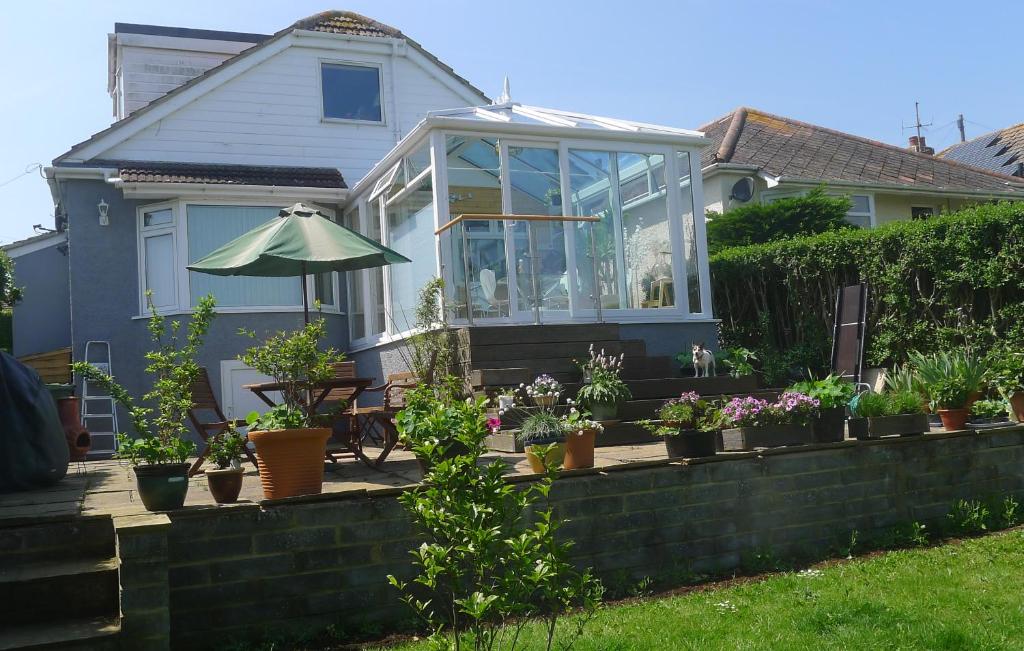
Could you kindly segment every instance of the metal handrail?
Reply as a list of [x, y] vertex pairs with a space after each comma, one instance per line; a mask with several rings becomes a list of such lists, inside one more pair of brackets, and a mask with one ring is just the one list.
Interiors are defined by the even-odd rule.
[[537, 221], [560, 222], [598, 222], [602, 220], [597, 216], [561, 216], [539, 215], [518, 215], [496, 214], [460, 214], [443, 226], [435, 231], [435, 235], [439, 235], [445, 231], [464, 221], [477, 220], [504, 221]]

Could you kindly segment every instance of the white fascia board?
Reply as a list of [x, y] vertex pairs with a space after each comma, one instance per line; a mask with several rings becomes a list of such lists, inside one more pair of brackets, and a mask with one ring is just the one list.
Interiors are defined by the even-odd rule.
[[822, 185], [860, 190], [868, 192], [879, 192], [895, 194], [906, 194], [948, 196], [961, 196], [987, 198], [997, 198], [1024, 200], [1024, 188], [1016, 191], [976, 190], [948, 188], [929, 188], [892, 184], [868, 184], [848, 181], [798, 178], [794, 177], [779, 177], [776, 184], [785, 184], [800, 187], [814, 187]]
[[733, 163], [712, 163], [702, 169], [702, 176], [706, 178], [720, 172], [726, 172], [731, 171], [757, 173], [760, 168], [756, 165]]
[[702, 147], [712, 143], [709, 139], [701, 135], [679, 134], [660, 132], [603, 130], [553, 125], [514, 123], [484, 123], [480, 120], [432, 115], [425, 118], [424, 122], [427, 126], [452, 130], [479, 131], [518, 136], [537, 136], [570, 139], [624, 141], [648, 144], [675, 145], [689, 147]]
[[44, 173], [47, 178], [53, 178], [61, 180], [69, 179], [105, 180], [117, 175], [119, 172], [118, 168], [112, 167], [69, 167], [56, 166], [44, 168]]
[[228, 41], [160, 35], [125, 33], [117, 33], [116, 38], [117, 44], [126, 46], [187, 51], [201, 53], [237, 54], [258, 44], [254, 42], [240, 41]]
[[13, 259], [38, 251], [51, 247], [59, 245], [67, 241], [67, 231], [61, 231], [52, 233], [44, 237], [32, 238], [28, 241], [21, 243], [13, 243], [0, 247], [8, 256]]
[[[421, 120], [418, 124], [381, 159], [352, 187], [348, 191], [350, 197], [357, 197], [364, 191], [370, 188], [382, 174], [388, 171], [404, 156], [425, 142], [426, 133], [429, 129], [425, 120]], [[476, 121], [479, 129], [480, 122]]]
[[299, 201], [310, 200], [337, 203], [343, 202], [349, 195], [349, 189], [337, 188], [245, 185], [241, 184], [163, 183], [127, 183], [117, 179], [111, 179], [112, 185], [122, 191], [126, 199], [154, 199], [172, 197], [184, 199], [237, 199], [241, 200], [274, 198]]
[[159, 99], [126, 118], [107, 133], [93, 141], [84, 143], [77, 148], [73, 148], [61, 161], [74, 162], [84, 162], [97, 157], [114, 147], [230, 80], [249, 70], [289, 47], [294, 41], [293, 34], [287, 34], [276, 41], [267, 43], [251, 54], [237, 60], [205, 77], [162, 102]]

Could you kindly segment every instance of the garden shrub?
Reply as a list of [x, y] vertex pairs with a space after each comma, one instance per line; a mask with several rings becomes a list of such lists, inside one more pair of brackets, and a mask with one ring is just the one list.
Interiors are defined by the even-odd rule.
[[970, 346], [982, 350], [1002, 340], [1024, 343], [1024, 203], [1004, 202], [977, 206], [927, 220], [892, 223], [872, 230], [847, 229], [763, 244], [725, 249], [710, 258], [715, 312], [721, 320], [722, 346], [742, 346], [755, 350], [768, 381], [806, 369], [824, 371], [829, 360], [837, 288], [865, 281], [869, 286], [866, 362], [870, 365], [887, 365], [905, 360], [910, 350], [929, 352]]

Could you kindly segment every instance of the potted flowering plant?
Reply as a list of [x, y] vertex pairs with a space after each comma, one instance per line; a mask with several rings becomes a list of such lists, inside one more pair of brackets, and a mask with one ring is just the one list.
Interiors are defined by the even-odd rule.
[[535, 473], [542, 474], [546, 472], [548, 468], [552, 468], [562, 465], [565, 457], [565, 433], [562, 418], [551, 409], [546, 407], [540, 407], [535, 411], [529, 413], [522, 421], [519, 436], [523, 443], [528, 462]]
[[117, 434], [118, 448], [116, 457], [127, 461], [133, 468], [140, 497], [147, 510], [160, 511], [180, 508], [184, 504], [188, 487], [188, 465], [185, 460], [196, 452], [194, 443], [187, 439], [186, 416], [192, 404], [191, 386], [201, 370], [194, 358], [214, 316], [215, 301], [211, 295], [201, 298], [194, 309], [184, 344], [179, 341], [180, 321], [172, 321], [168, 332], [164, 319], [152, 304], [150, 292], [146, 292], [151, 314], [148, 326], [155, 348], [146, 354], [147, 372], [155, 376], [152, 389], [141, 398], [145, 401], [155, 404], [155, 408], [136, 405], [131, 395], [106, 372], [84, 361], [72, 363], [72, 371], [105, 388], [115, 400], [127, 410], [137, 437], [133, 438], [123, 433]]
[[970, 407], [972, 393], [971, 386], [961, 375], [957, 374], [944, 377], [928, 385], [927, 388], [933, 411], [937, 411], [942, 423], [943, 428], [947, 431], [961, 430], [965, 429]]
[[562, 427], [565, 438], [565, 445], [564, 468], [568, 469], [585, 468], [593, 467], [596, 436], [604, 431], [602, 423], [591, 419], [591, 414], [586, 410], [575, 407], [570, 401], [569, 411], [562, 419]]
[[721, 413], [715, 406], [703, 399], [695, 392], [684, 392], [680, 397], [667, 401], [658, 411], [658, 421], [640, 421], [641, 425], [647, 429], [654, 435], [664, 439], [667, 455], [671, 458], [683, 457], [690, 458], [712, 456], [716, 453], [720, 431]]
[[548, 374], [542, 374], [535, 379], [530, 385], [521, 384], [520, 387], [534, 403], [539, 407], [550, 407], [556, 404], [560, 395], [563, 390], [563, 386], [556, 380]]
[[[282, 403], [261, 414], [251, 412], [246, 419], [250, 427], [249, 438], [255, 445], [262, 486], [266, 499], [321, 493], [325, 449], [332, 432], [331, 427], [323, 427], [310, 404], [310, 396], [312, 389], [333, 376], [333, 364], [343, 360], [345, 356], [332, 348], [321, 351], [319, 344], [326, 333], [326, 321], [320, 318], [293, 332], [279, 332], [239, 356], [240, 360], [257, 371], [273, 378], [281, 387]], [[243, 335], [255, 338], [255, 332], [242, 330]]]
[[851, 400], [850, 407], [852, 416], [848, 422], [849, 431], [851, 436], [858, 439], [870, 439], [893, 435], [904, 436], [919, 435], [929, 430], [928, 417], [924, 410], [924, 404], [918, 392], [912, 389], [903, 389], [878, 393], [861, 393]]
[[784, 392], [775, 403], [750, 396], [733, 398], [721, 410], [723, 423], [730, 428], [723, 431], [723, 445], [725, 450], [750, 450], [757, 447], [770, 447], [805, 444], [813, 442], [812, 420], [818, 413], [819, 401], [804, 394], [796, 392]]
[[233, 503], [237, 500], [241, 490], [243, 481], [243, 470], [241, 464], [241, 459], [245, 449], [246, 439], [235, 428], [233, 423], [229, 423], [228, 429], [212, 436], [208, 441], [208, 448], [207, 459], [214, 464], [215, 468], [207, 468], [205, 472], [210, 492], [218, 504]]
[[833, 374], [819, 380], [808, 380], [794, 384], [788, 391], [804, 394], [819, 401], [819, 413], [812, 421], [815, 441], [821, 443], [843, 441], [845, 434], [845, 427], [847, 406], [855, 393], [855, 387], [853, 383]]
[[584, 382], [577, 395], [577, 401], [588, 408], [596, 420], [609, 421], [616, 417], [620, 404], [632, 398], [629, 388], [620, 376], [624, 360], [624, 353], [618, 356], [606, 355], [603, 349], [598, 353], [591, 344], [589, 351], [591, 356], [584, 362], [576, 362], [582, 373]]

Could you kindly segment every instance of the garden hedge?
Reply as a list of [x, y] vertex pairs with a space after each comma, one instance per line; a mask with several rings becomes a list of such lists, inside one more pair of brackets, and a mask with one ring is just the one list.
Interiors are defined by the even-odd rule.
[[866, 364], [884, 365], [903, 360], [909, 350], [931, 351], [969, 345], [983, 349], [999, 339], [1024, 343], [1024, 203], [985, 204], [925, 220], [892, 223], [872, 230], [843, 230], [724, 250], [710, 258], [715, 313], [722, 321], [723, 346], [746, 346], [774, 359], [761, 361], [780, 373], [779, 367], [828, 367], [836, 292], [838, 287], [863, 281], [869, 284], [869, 296]]

